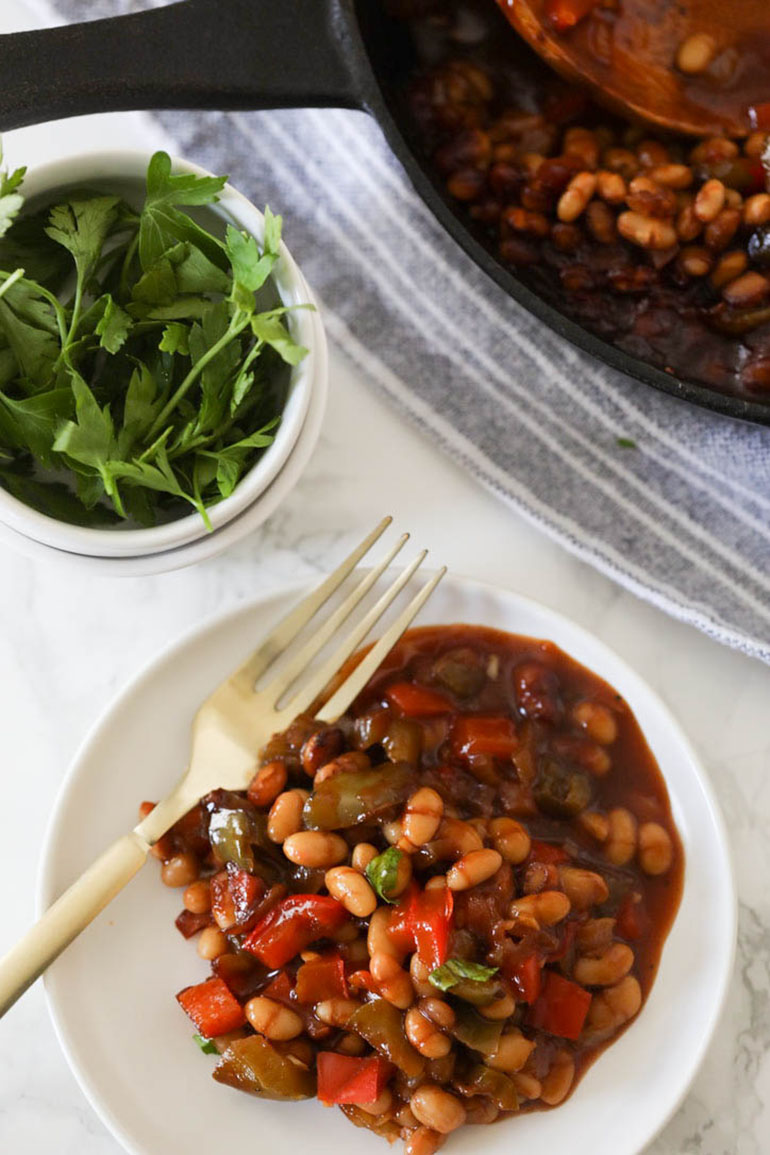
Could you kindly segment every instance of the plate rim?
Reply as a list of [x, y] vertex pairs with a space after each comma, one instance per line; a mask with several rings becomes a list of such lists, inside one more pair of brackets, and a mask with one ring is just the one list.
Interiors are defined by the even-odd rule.
[[[701, 1068], [725, 1006], [735, 966], [738, 926], [738, 892], [730, 836], [711, 779], [688, 735], [662, 697], [630, 663], [594, 633], [560, 611], [506, 587], [452, 572], [445, 581], [490, 595], [507, 597], [527, 611], [542, 615], [575, 634], [576, 638], [604, 651], [607, 657], [617, 663], [633, 694], [638, 690], [646, 696], [674, 733], [689, 758], [717, 835], [715, 846], [722, 859], [726, 874], [724, 890], [725, 924], [730, 934], [723, 944], [719, 979], [698, 1047], [694, 1050], [688, 1077], [663, 1114], [640, 1132], [634, 1152], [638, 1155], [657, 1137], [681, 1106]], [[194, 642], [207, 638], [242, 616], [247, 616], [268, 601], [297, 599], [318, 584], [313, 578], [266, 588], [262, 593], [212, 616], [207, 622], [194, 624], [169, 641], [125, 683], [98, 714], [72, 756], [57, 791], [43, 837], [35, 891], [35, 918], [39, 917], [57, 894], [52, 875], [55, 832], [58, 826], [58, 816], [78, 778], [81, 763], [110, 726], [113, 714], [174, 655]], [[61, 1050], [81, 1092], [102, 1123], [129, 1155], [157, 1155], [153, 1150], [134, 1144], [107, 1104], [101, 1101], [91, 1086], [89, 1076], [74, 1056], [59, 1015], [50, 974], [43, 975], [46, 1006]]]

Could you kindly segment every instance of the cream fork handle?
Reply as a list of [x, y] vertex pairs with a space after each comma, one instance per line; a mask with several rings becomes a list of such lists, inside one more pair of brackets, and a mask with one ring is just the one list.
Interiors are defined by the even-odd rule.
[[25, 991], [138, 872], [146, 860], [149, 849], [147, 841], [134, 831], [118, 839], [59, 897], [40, 919], [0, 961], [0, 1018]]

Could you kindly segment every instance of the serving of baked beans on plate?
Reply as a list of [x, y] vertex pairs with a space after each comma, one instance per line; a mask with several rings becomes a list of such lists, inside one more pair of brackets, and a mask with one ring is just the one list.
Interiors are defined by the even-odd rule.
[[430, 1155], [458, 1128], [561, 1104], [593, 1060], [636, 1018], [650, 990], [681, 893], [685, 860], [661, 773], [628, 706], [616, 691], [550, 643], [474, 626], [450, 625], [408, 631], [347, 714], [332, 726], [302, 716], [268, 743], [247, 792], [213, 791], [154, 847], [164, 884], [184, 890], [177, 928], [211, 964], [211, 976], [176, 996], [196, 1028], [199, 1046], [222, 1055], [213, 1072], [215, 1080], [260, 1097], [337, 1104], [354, 1124], [404, 1142], [407, 1155]]
[[[691, 750], [659, 702], [633, 673], [591, 637], [550, 612], [504, 592], [448, 577], [424, 616], [430, 624], [407, 634], [345, 716], [331, 727], [301, 717], [263, 749], [247, 792], [213, 791], [156, 846], [163, 888], [149, 870], [110, 909], [53, 969], [46, 981], [60, 1035], [88, 1095], [132, 1153], [159, 1155], [175, 1145], [193, 1155], [251, 1136], [274, 1155], [287, 1155], [309, 1141], [314, 1151], [349, 1155], [398, 1138], [410, 1155], [466, 1144], [499, 1155], [513, 1142], [569, 1143], [573, 1155], [636, 1155], [675, 1108], [709, 1042], [729, 976], [734, 932], [732, 882], [720, 821]], [[93, 790], [106, 822], [122, 821], [130, 799], [159, 797], [182, 758], [190, 713], [211, 684], [296, 595], [290, 590], [204, 630], [166, 657], [108, 717], [59, 804], [45, 877], [61, 880], [68, 816], [83, 787]], [[599, 1142], [591, 1121], [599, 1112], [604, 1124]], [[103, 766], [116, 766], [107, 789]]]

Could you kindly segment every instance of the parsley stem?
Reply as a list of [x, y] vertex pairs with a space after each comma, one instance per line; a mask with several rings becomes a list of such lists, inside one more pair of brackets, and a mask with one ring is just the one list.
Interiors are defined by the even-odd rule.
[[17, 268], [14, 272], [8, 275], [4, 283], [0, 287], [0, 298], [5, 294], [10, 287], [22, 278], [23, 278], [25, 269], [21, 268]]
[[213, 360], [233, 339], [238, 336], [249, 323], [250, 316], [236, 313], [227, 330], [218, 341], [213, 344], [193, 366], [153, 423], [148, 432], [147, 437], [151, 439], [156, 436], [170, 415], [209, 362]]
[[[227, 417], [209, 434], [201, 434], [168, 453], [171, 460], [180, 455], [193, 450], [198, 451], [215, 442], [229, 430], [244, 415], [240, 405], [238, 410]], [[230, 389], [238, 382], [254, 360], [262, 351], [265, 343], [259, 338], [253, 345], [238, 370]], [[253, 408], [254, 402], [249, 403], [248, 409]]]
[[[190, 452], [206, 452], [206, 447], [215, 443], [228, 432], [236, 422], [242, 419], [243, 413], [227, 417], [211, 434], [201, 434], [196, 438], [169, 451], [169, 460], [173, 460]], [[259, 402], [255, 401], [249, 405], [249, 409]]]
[[128, 273], [131, 262], [137, 250], [139, 241], [139, 233], [138, 229], [131, 242], [128, 246], [125, 254], [121, 269], [120, 280], [120, 286], [121, 292], [125, 298], [130, 297], [130, 286], [128, 280]]
[[81, 276], [79, 275], [77, 281], [72, 311], [72, 315], [68, 331], [64, 341], [65, 346], [72, 342], [79, 323], [82, 305], [82, 297], [83, 289]]

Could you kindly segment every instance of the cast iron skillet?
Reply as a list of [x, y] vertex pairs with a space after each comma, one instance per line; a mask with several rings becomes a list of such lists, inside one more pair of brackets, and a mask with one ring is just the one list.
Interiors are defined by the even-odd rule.
[[406, 28], [386, 16], [381, 0], [188, 0], [128, 16], [45, 30], [0, 36], [0, 130], [99, 111], [159, 108], [244, 109], [320, 106], [358, 108], [374, 115], [423, 200], [456, 241], [497, 284], [557, 333], [602, 361], [655, 388], [722, 414], [770, 426], [770, 406], [718, 393], [694, 382], [678, 379], [602, 341], [528, 289], [486, 249], [457, 214], [440, 183], [420, 156], [397, 100], [399, 83], [408, 73], [414, 57]]

